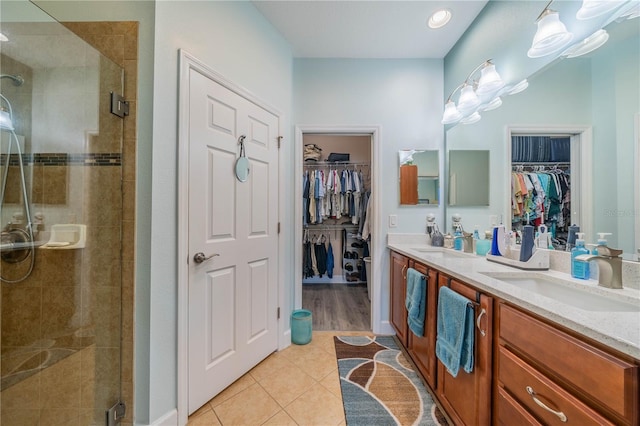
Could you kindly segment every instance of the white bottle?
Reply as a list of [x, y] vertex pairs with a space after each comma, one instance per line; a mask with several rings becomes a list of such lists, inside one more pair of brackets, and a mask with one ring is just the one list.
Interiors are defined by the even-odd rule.
[[[605, 237], [613, 233], [598, 232], [597, 235], [598, 235], [597, 244], [595, 244], [591, 252], [594, 255], [598, 255], [598, 246], [607, 246], [607, 240]], [[590, 273], [592, 278], [598, 279], [598, 266], [597, 262], [593, 261], [594, 262], [590, 262]]]

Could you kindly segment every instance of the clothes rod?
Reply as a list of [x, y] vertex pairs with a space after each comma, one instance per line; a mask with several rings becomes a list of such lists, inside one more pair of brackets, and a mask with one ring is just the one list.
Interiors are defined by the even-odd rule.
[[362, 167], [363, 166], [367, 167], [371, 165], [367, 162], [320, 162], [308, 163], [304, 162], [304, 167], [323, 167], [332, 166], [341, 167], [354, 166], [358, 166]]
[[360, 225], [354, 224], [344, 224], [326, 225], [308, 224], [305, 226], [303, 226], [303, 229], [311, 231], [320, 230], [340, 230], [348, 227], [350, 228], [357, 227]]
[[569, 166], [572, 164], [569, 162], [511, 162], [512, 166], [565, 166]]

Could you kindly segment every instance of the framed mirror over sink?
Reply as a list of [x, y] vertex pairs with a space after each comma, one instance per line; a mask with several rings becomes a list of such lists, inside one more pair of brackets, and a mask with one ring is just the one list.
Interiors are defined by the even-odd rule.
[[399, 168], [400, 200], [400, 205], [438, 205], [440, 197], [439, 194], [439, 154], [437, 150], [419, 150], [412, 149], [399, 151]]

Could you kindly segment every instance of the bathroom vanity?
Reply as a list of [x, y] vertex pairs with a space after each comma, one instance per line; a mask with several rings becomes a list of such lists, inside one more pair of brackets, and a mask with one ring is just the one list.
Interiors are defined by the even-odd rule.
[[[449, 250], [404, 242], [395, 242], [390, 234], [388, 246], [391, 254], [390, 317], [399, 339], [448, 416], [456, 424], [509, 424], [557, 424], [602, 425], [606, 424], [637, 425], [640, 421], [640, 294], [638, 289], [624, 289], [619, 296], [604, 294], [602, 309], [591, 305], [580, 308], [510, 283], [508, 277], [522, 277], [524, 273], [502, 265], [488, 262], [485, 258]], [[474, 303], [475, 342], [474, 367], [471, 373], [459, 372], [455, 379], [435, 356], [437, 296], [441, 286], [448, 286]], [[404, 304], [406, 289], [406, 271], [412, 267], [427, 276], [425, 337], [418, 337], [408, 329]], [[533, 274], [544, 279], [561, 279], [566, 274], [551, 271]], [[584, 285], [594, 286], [592, 281]]]

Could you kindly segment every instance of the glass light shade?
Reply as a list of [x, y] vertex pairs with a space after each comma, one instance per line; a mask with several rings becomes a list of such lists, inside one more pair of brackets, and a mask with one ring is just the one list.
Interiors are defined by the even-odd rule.
[[586, 20], [597, 17], [603, 15], [612, 11], [621, 5], [625, 3], [625, 1], [617, 0], [583, 0], [582, 7], [578, 10], [576, 14], [576, 18], [580, 20]]
[[509, 89], [507, 92], [509, 95], [513, 95], [519, 93], [523, 91], [527, 88], [529, 84], [527, 79], [524, 79]]
[[548, 9], [543, 12], [543, 16], [538, 20], [538, 28], [533, 40], [532, 45], [527, 54], [530, 58], [535, 58], [542, 57], [560, 51], [568, 45], [573, 38], [573, 34], [568, 32], [564, 24], [560, 21], [558, 12]]
[[473, 88], [471, 85], [465, 84], [461, 91], [458, 103], [458, 110], [463, 114], [470, 112], [479, 106], [480, 101]]
[[576, 44], [567, 50], [563, 55], [569, 58], [574, 58], [591, 52], [602, 46], [609, 39], [609, 35], [606, 30], [600, 29], [594, 33], [590, 36], [586, 38], [581, 42]]
[[463, 118], [464, 119], [460, 120], [460, 123], [465, 124], [472, 124], [477, 122], [480, 121], [481, 117], [479, 113], [477, 111], [467, 117]]
[[454, 123], [458, 121], [462, 118], [462, 114], [458, 110], [454, 102], [449, 100], [446, 104], [441, 123], [444, 124], [450, 124]]
[[620, 15], [617, 21], [622, 21], [628, 19], [632, 19], [640, 17], [640, 2], [632, 2]]
[[504, 87], [505, 83], [497, 72], [494, 64], [488, 63], [481, 71], [481, 76], [479, 80], [478, 85], [476, 92], [479, 96], [495, 92], [503, 87]]
[[482, 111], [490, 111], [496, 109], [502, 105], [502, 100], [500, 96], [497, 96], [482, 108]]
[[5, 109], [4, 108], [0, 108], [0, 129], [2, 129], [12, 131], [14, 130], [14, 126], [13, 126], [9, 112]]

